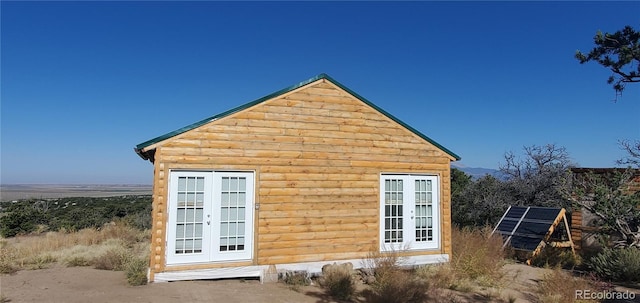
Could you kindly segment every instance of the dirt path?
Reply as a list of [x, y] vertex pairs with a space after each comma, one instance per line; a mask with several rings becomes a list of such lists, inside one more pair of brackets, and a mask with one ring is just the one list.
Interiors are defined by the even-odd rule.
[[[254, 302], [277, 303], [327, 303], [336, 302], [315, 286], [303, 287], [298, 292], [281, 283], [271, 284], [261, 284], [256, 280], [243, 280], [237, 279], [206, 281], [189, 281], [165, 283], [153, 283], [148, 285], [135, 287], [127, 285], [123, 272], [99, 270], [88, 267], [57, 267], [48, 269], [19, 271], [15, 275], [0, 275], [0, 296], [7, 302], [66, 302], [70, 303], [135, 302], [163, 303], [168, 302], [222, 302], [231, 303]], [[507, 280], [498, 298], [487, 299], [474, 293], [458, 293], [459, 302], [498, 302], [500, 297], [505, 303], [508, 297], [514, 298], [518, 302], [535, 302], [535, 290], [537, 284], [548, 270], [519, 264], [506, 264]]]
[[135, 287], [127, 285], [125, 276], [123, 272], [99, 270], [87, 267], [71, 267], [20, 271], [13, 275], [4, 275], [0, 277], [0, 294], [11, 302], [57, 302], [80, 303], [90, 302], [94, 303], [109, 302], [151, 302], [155, 303], [172, 302], [266, 302], [283, 303], [288, 302], [313, 303], [318, 302], [318, 297], [308, 296], [290, 289], [285, 285], [279, 283], [275, 284], [261, 284], [256, 280], [241, 280], [235, 279], [211, 281], [194, 281], [163, 283], [153, 283], [148, 285]]

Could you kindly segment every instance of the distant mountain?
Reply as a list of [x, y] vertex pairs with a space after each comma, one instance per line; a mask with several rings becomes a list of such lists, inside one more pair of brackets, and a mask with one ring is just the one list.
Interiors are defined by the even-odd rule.
[[486, 175], [490, 175], [495, 177], [499, 179], [504, 179], [504, 174], [499, 171], [500, 170], [495, 169], [476, 167], [467, 167], [463, 165], [459, 165], [453, 164], [450, 167], [458, 169], [462, 171], [473, 178], [473, 179], [477, 179], [485, 176]]

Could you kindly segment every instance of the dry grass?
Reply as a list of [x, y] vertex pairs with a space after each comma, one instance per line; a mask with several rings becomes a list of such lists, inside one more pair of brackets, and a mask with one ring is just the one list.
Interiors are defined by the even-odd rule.
[[285, 271], [281, 277], [281, 281], [288, 285], [290, 289], [299, 292], [303, 286], [309, 286], [311, 283], [311, 277], [307, 271]]
[[133, 259], [132, 253], [124, 246], [117, 242], [119, 241], [115, 239], [115, 243], [109, 246], [103, 245], [102, 247], [107, 247], [105, 251], [98, 255], [92, 260], [91, 264], [97, 269], [110, 270], [123, 271], [128, 263]]
[[538, 285], [537, 294], [539, 303], [562, 303], [585, 302], [600, 302], [596, 300], [578, 300], [576, 297], [576, 290], [586, 290], [597, 291], [602, 290], [596, 281], [579, 277], [574, 277], [568, 272], [556, 266], [553, 271], [545, 275], [542, 281]]
[[454, 271], [458, 277], [472, 279], [472, 280], [483, 279], [489, 283], [498, 282], [502, 279], [503, 275], [501, 268], [504, 264], [504, 253], [502, 249], [502, 238], [499, 236], [491, 236], [491, 227], [486, 227], [481, 229], [460, 229], [454, 228], [452, 231], [453, 255], [450, 263]]
[[391, 251], [382, 253], [377, 251], [369, 253], [365, 263], [375, 277], [369, 285], [371, 289], [363, 294], [368, 299], [367, 302], [378, 303], [412, 303], [425, 302], [428, 297], [427, 293], [429, 285], [427, 281], [413, 271], [402, 267], [402, 251]]
[[49, 232], [37, 235], [20, 236], [13, 238], [0, 240], [0, 273], [9, 274], [21, 269], [36, 269], [45, 268], [55, 264], [63, 264], [67, 266], [86, 266], [91, 265], [102, 269], [125, 270], [129, 262], [140, 259], [147, 259], [149, 251], [149, 232], [139, 230], [122, 223], [114, 223], [106, 225], [100, 229], [85, 229], [75, 232]]
[[[502, 292], [508, 282], [502, 269], [505, 262], [505, 254], [502, 249], [502, 239], [498, 236], [491, 236], [491, 229], [487, 227], [480, 229], [452, 229], [453, 254], [450, 263], [424, 266], [416, 269], [416, 275], [427, 281], [430, 289], [448, 289], [463, 293], [470, 293], [474, 292], [489, 300], [501, 300]], [[439, 301], [452, 301], [438, 294]]]

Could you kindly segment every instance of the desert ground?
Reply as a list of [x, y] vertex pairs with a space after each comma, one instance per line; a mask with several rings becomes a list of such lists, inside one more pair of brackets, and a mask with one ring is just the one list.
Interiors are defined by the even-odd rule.
[[[0, 280], [0, 292], [5, 302], [59, 302], [78, 303], [91, 302], [95, 303], [108, 302], [151, 302], [155, 303], [174, 302], [217, 302], [238, 303], [242, 302], [293, 303], [327, 303], [336, 302], [317, 286], [305, 286], [295, 290], [282, 283], [262, 284], [257, 280], [245, 280], [239, 279], [187, 281], [164, 283], [153, 283], [142, 286], [128, 286], [123, 272], [92, 269], [91, 267], [54, 267], [54, 268], [34, 270], [23, 270], [11, 275], [1, 275]], [[538, 283], [550, 269], [532, 267], [522, 264], [508, 264], [503, 268], [506, 272], [505, 288], [500, 290], [498, 295], [492, 298], [479, 295], [475, 292], [455, 292], [455, 299], [450, 302], [509, 302], [507, 298], [511, 297], [517, 302], [536, 302], [535, 290]], [[640, 291], [631, 289], [638, 294], [633, 302], [640, 302]], [[355, 302], [364, 302], [363, 298], [357, 298]], [[624, 291], [624, 288], [618, 288], [619, 291]]]
[[2, 184], [0, 187], [0, 201], [10, 201], [22, 199], [48, 199], [68, 197], [104, 197], [128, 195], [152, 195], [152, 185], [115, 185], [111, 184], [107, 185], [67, 185], [45, 184], [26, 184], [12, 185]]

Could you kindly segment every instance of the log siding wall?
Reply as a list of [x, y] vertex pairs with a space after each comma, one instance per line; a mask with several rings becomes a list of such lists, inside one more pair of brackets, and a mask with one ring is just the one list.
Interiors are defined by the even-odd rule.
[[[256, 171], [255, 203], [259, 203], [259, 209], [255, 211], [255, 247], [253, 264], [258, 265], [361, 258], [379, 247], [379, 183], [381, 173], [420, 173], [438, 175], [440, 182], [441, 204], [441, 245], [438, 251], [411, 251], [410, 255], [451, 253], [450, 168], [451, 157], [439, 149], [333, 84], [323, 79], [216, 121], [208, 123], [156, 145], [155, 164], [151, 273], [176, 269], [165, 267], [166, 214], [168, 195], [168, 176], [171, 169], [235, 170]], [[189, 268], [202, 268], [200, 264]]]

